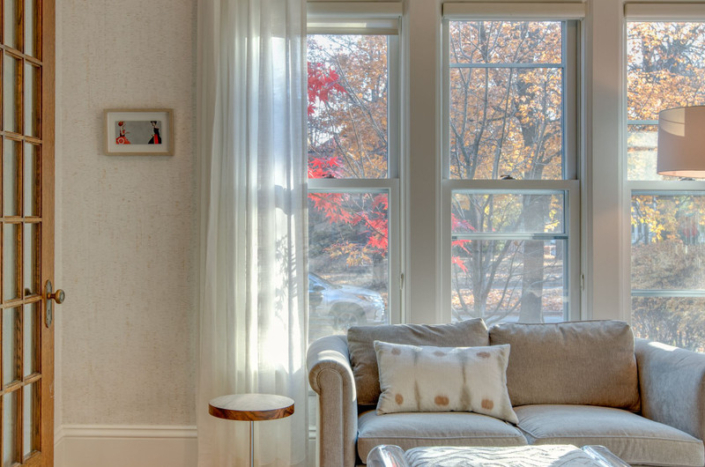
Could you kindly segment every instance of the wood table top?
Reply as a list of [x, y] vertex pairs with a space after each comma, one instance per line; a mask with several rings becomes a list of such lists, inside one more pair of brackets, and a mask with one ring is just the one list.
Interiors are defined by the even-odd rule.
[[290, 398], [283, 396], [268, 394], [235, 394], [218, 397], [209, 401], [209, 413], [213, 416], [224, 419], [232, 420], [253, 421], [273, 420], [288, 417], [294, 413], [294, 401]]

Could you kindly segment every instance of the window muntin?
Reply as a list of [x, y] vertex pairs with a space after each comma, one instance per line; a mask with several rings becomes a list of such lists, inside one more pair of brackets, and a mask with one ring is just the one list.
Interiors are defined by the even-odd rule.
[[310, 33], [308, 37], [308, 132], [309, 300], [309, 342], [326, 335], [343, 334], [353, 325], [376, 325], [399, 321], [399, 219], [398, 154], [398, 92], [397, 37], [373, 30], [337, 33], [332, 22], [322, 33]]
[[577, 152], [574, 142], [577, 131], [575, 70], [578, 60], [568, 54], [577, 49], [575, 23], [564, 21], [451, 21], [447, 22], [447, 178], [444, 182], [447, 204], [450, 245], [445, 250], [450, 272], [445, 281], [452, 321], [482, 316], [489, 323], [508, 321], [531, 322], [554, 322], [578, 318], [579, 234], [579, 186], [575, 179]]
[[450, 179], [497, 179], [507, 174], [516, 180], [564, 179], [564, 88], [565, 64], [563, 49], [564, 23], [541, 21], [506, 22], [500, 21], [449, 21], [449, 47], [450, 175]]
[[628, 180], [673, 180], [677, 178], [660, 176], [656, 172], [656, 148], [659, 111], [675, 107], [705, 104], [705, 23], [697, 22], [627, 22], [627, 111], [628, 125], [627, 152]]

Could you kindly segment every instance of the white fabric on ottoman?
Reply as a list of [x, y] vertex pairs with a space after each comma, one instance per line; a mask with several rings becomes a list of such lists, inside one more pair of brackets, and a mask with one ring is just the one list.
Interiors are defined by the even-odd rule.
[[573, 446], [561, 445], [557, 446], [528, 446], [504, 448], [473, 448], [451, 447], [417, 448], [406, 451], [406, 459], [410, 467], [506, 467], [602, 467], [604, 464], [598, 462], [583, 451]]

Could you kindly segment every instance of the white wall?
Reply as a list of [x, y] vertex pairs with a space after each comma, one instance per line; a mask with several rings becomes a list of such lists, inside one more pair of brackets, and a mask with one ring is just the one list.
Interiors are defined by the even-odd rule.
[[[139, 445], [158, 457], [141, 457], [142, 464], [124, 456], [118, 465], [194, 465], [195, 461], [195, 344], [196, 340], [195, 279], [195, 189], [193, 148], [195, 0], [57, 0], [57, 256], [56, 283], [67, 292], [67, 300], [57, 311], [57, 466], [108, 465], [107, 459]], [[102, 111], [107, 108], [151, 108], [174, 108], [176, 140], [174, 157], [103, 156]]]

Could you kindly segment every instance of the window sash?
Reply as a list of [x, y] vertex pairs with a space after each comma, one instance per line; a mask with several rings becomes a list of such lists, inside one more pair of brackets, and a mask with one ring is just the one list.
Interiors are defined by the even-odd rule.
[[[626, 3], [624, 9], [626, 22], [705, 22], [705, 4], [694, 3], [690, 4], [686, 3]], [[705, 195], [705, 181], [681, 180], [635, 180], [629, 179], [628, 171], [624, 169], [623, 174], [626, 193], [624, 207], [624, 216], [627, 222], [631, 227], [631, 201], [633, 196], [644, 195], [679, 195], [696, 194]], [[628, 237], [626, 240], [629, 246], [628, 261], [626, 265], [626, 273], [631, 297], [660, 298], [694, 298], [705, 297], [705, 290], [691, 289], [640, 289], [632, 288], [631, 270], [632, 248]], [[658, 120], [633, 120], [625, 119], [627, 128], [632, 125], [658, 125]], [[624, 166], [627, 167], [628, 158], [626, 138], [628, 130], [624, 139]], [[625, 54], [624, 66], [626, 71], [629, 64], [628, 58]], [[624, 98], [625, 109], [628, 104], [626, 92]], [[625, 72], [625, 90], [627, 77]], [[631, 308], [628, 316], [632, 316]], [[625, 232], [631, 232], [630, 228]]]
[[[566, 16], [548, 17], [544, 14], [522, 19], [563, 20], [562, 63], [552, 65], [563, 70], [563, 180], [468, 180], [450, 179], [450, 71], [454, 66], [450, 62], [450, 33], [449, 22], [457, 20], [477, 21], [488, 19], [481, 15], [464, 16], [460, 14], [460, 7], [465, 8], [464, 4], [458, 4], [459, 9], [445, 8], [453, 4], [444, 4], [443, 41], [442, 143], [441, 224], [441, 307], [440, 316], [443, 322], [450, 322], [452, 315], [452, 251], [451, 201], [454, 193], [463, 191], [504, 193], [519, 192], [534, 194], [561, 191], [565, 192], [565, 234], [537, 234], [536, 239], [560, 239], [568, 242], [568, 255], [566, 259], [564, 285], [568, 298], [564, 306], [564, 319], [569, 320], [581, 319], [581, 281], [580, 260], [581, 256], [580, 223], [580, 184], [577, 178], [579, 146], [578, 105], [579, 21], [566, 21]], [[496, 240], [503, 239], [528, 239], [534, 235], [508, 233], [501, 235], [484, 233], [472, 235], [474, 239]], [[504, 14], [490, 19], [500, 21], [520, 20], [515, 17]], [[500, 68], [505, 64], [482, 64], [483, 66]], [[546, 64], [537, 64], [536, 68], [548, 68]], [[474, 9], [478, 4], [473, 3], [468, 5]]]
[[[402, 275], [401, 254], [402, 250], [401, 229], [402, 218], [400, 180], [399, 181], [401, 142], [401, 93], [399, 36], [390, 34], [380, 29], [369, 29], [362, 33], [388, 36], [387, 45], [388, 62], [387, 131], [388, 144], [387, 157], [387, 178], [377, 179], [307, 179], [308, 193], [333, 193], [337, 192], [352, 193], [389, 193], [388, 216], [388, 246], [389, 282], [388, 309], [391, 324], [402, 322], [401, 287]], [[349, 12], [340, 14], [348, 21], [365, 20], [371, 14], [384, 17], [387, 10], [390, 21], [398, 22], [402, 4], [375, 3], [370, 10], [360, 10], [360, 6], [370, 7], [370, 4], [349, 4], [342, 3], [309, 3], [309, 24], [322, 19], [322, 12], [327, 14], [336, 9]], [[361, 31], [351, 31], [334, 22], [324, 30], [309, 30], [308, 34], [342, 34], [359, 35]], [[355, 7], [345, 11], [346, 6]], [[353, 15], [360, 11], [368, 13]]]
[[[450, 39], [449, 22], [457, 19], [444, 17], [443, 22], [443, 48], [442, 55], [443, 65], [442, 114], [442, 158], [443, 180], [450, 179], [450, 69], [458, 68], [561, 68], [563, 72], [563, 111], [562, 115], [563, 141], [563, 179], [577, 179], [579, 144], [578, 92], [579, 34], [580, 23], [576, 21], [563, 21], [562, 62], [558, 64], [458, 64], [450, 62]], [[475, 17], [466, 21], [481, 21]], [[502, 19], [508, 21], [507, 17]]]
[[560, 239], [568, 242], [568, 256], [566, 260], [564, 284], [568, 299], [564, 306], [564, 319], [569, 320], [577, 320], [581, 319], [580, 224], [580, 182], [576, 180], [554, 180], [538, 181], [508, 180], [443, 180], [441, 203], [441, 232], [442, 236], [441, 253], [441, 322], [450, 322], [452, 317], [451, 244], [453, 237], [464, 237], [466, 234], [458, 235], [452, 233], [451, 219], [453, 195], [457, 192], [542, 194], [563, 191], [565, 195], [564, 215], [565, 233], [532, 234], [518, 233], [495, 234], [491, 233], [471, 234], [473, 239], [482, 240], [543, 240]]
[[[633, 196], [644, 195], [667, 195], [676, 196], [692, 194], [694, 195], [705, 196], [705, 181], [667, 181], [659, 180], [637, 181], [632, 181], [626, 180], [629, 195], [626, 209], [628, 213], [628, 219], [631, 225], [632, 214], [631, 213], [631, 200]], [[636, 289], [631, 287], [631, 243], [630, 241], [629, 266], [628, 264], [629, 276], [630, 297], [669, 298], [692, 298], [705, 297], [705, 290], [693, 289]]]

